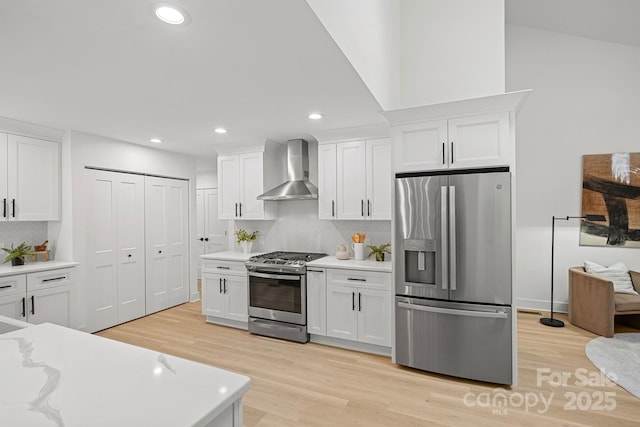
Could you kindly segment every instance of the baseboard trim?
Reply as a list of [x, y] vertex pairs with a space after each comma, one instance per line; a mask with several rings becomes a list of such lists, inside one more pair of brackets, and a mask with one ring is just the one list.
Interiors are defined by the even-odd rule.
[[386, 356], [391, 356], [391, 348], [377, 345], [352, 341], [320, 335], [310, 334], [310, 342], [358, 351]]
[[[517, 298], [517, 310], [534, 310], [546, 312], [550, 311], [550, 301], [546, 300], [540, 300], [521, 298]], [[554, 312], [564, 313], [568, 312], [568, 302], [554, 302]]]

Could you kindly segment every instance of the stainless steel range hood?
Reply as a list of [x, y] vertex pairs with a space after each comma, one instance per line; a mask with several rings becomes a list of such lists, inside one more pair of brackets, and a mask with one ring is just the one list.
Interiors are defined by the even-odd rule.
[[285, 200], [308, 199], [317, 199], [318, 195], [318, 190], [316, 186], [309, 182], [309, 162], [308, 141], [301, 139], [295, 139], [287, 142], [288, 181], [272, 189], [257, 197], [260, 200]]

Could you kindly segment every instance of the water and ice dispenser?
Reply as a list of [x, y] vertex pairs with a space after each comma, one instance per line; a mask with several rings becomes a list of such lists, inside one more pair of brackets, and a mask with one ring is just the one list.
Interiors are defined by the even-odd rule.
[[436, 249], [437, 245], [435, 239], [405, 239], [403, 242], [404, 258], [404, 282], [431, 285], [436, 284]]

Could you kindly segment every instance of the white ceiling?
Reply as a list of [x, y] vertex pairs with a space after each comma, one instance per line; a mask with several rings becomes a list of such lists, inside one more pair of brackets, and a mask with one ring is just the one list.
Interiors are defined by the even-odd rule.
[[[206, 158], [213, 158], [215, 146], [271, 139], [281, 142], [291, 138], [308, 137], [317, 131], [383, 123], [379, 104], [306, 3], [300, 0], [177, 0], [173, 2], [189, 12], [193, 21], [186, 27], [172, 27], [157, 20], [150, 11], [151, 0], [0, 0], [0, 116], [57, 128], [76, 130]], [[507, 23], [538, 28], [631, 45], [640, 46], [640, 0], [506, 0]], [[311, 110], [325, 113], [325, 119], [316, 123], [305, 117]], [[228, 127], [229, 133], [223, 136], [212, 133], [216, 126]], [[148, 142], [156, 136], [165, 142], [159, 147]]]
[[636, 0], [506, 0], [505, 6], [507, 23], [574, 35], [587, 38], [640, 47], [640, 1]]
[[[280, 142], [299, 137], [307, 137], [315, 131], [385, 122], [379, 114], [380, 106], [306, 3], [300, 0], [174, 0], [191, 15], [192, 22], [186, 27], [172, 27], [156, 19], [149, 8], [152, 1], [110, 0], [0, 0], [0, 116], [62, 129], [71, 129], [203, 157], [213, 157], [216, 144], [235, 144], [268, 138]], [[314, 123], [305, 116], [314, 110], [326, 114], [323, 120]], [[228, 128], [228, 134], [222, 136], [212, 133], [217, 126]], [[149, 138], [162, 138], [163, 145], [150, 144]]]

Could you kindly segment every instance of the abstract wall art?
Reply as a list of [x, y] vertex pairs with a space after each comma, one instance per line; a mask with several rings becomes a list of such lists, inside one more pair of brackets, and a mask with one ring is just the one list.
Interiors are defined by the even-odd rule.
[[633, 247], [640, 248], [640, 153], [612, 153], [614, 154], [584, 155], [583, 159], [582, 217], [588, 214], [605, 215], [606, 222], [591, 222], [584, 220], [581, 227], [580, 236], [580, 245], [593, 246], [626, 247]]

